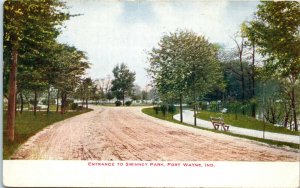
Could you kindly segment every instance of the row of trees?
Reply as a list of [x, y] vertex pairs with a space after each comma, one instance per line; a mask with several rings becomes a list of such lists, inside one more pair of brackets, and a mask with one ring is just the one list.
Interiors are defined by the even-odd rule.
[[24, 99], [29, 96], [33, 96], [33, 108], [34, 114], [36, 113], [38, 97], [43, 93], [47, 93], [47, 113], [49, 110], [51, 93], [55, 92], [57, 96], [57, 100], [61, 98], [61, 114], [65, 113], [68, 96], [75, 91], [80, 82], [81, 77], [89, 66], [85, 53], [69, 45], [58, 43], [56, 39], [60, 33], [64, 21], [72, 17], [67, 11], [66, 4], [57, 0], [33, 1], [19, 1], [9, 0], [4, 2], [4, 96], [8, 99], [7, 120], [7, 135], [10, 141], [14, 141], [14, 127], [15, 121], [17, 96], [19, 96], [21, 105], [21, 113], [23, 109]]
[[300, 25], [300, 11], [299, 2], [261, 2], [255, 15], [252, 21], [246, 22], [242, 24], [239, 32], [232, 38], [237, 47], [232, 50], [228, 50], [219, 45], [209, 43], [205, 38], [190, 31], [179, 31], [163, 36], [157, 47], [152, 50], [149, 54], [150, 67], [148, 71], [152, 78], [162, 100], [169, 103], [175, 100], [182, 104], [183, 100], [194, 105], [194, 110], [201, 100], [207, 101], [218, 100], [223, 103], [232, 103], [228, 106], [234, 106], [235, 109], [239, 106], [241, 113], [250, 115], [254, 117], [262, 113], [265, 119], [273, 123], [282, 123], [286, 127], [288, 122], [295, 124], [295, 130], [298, 131], [297, 117], [299, 89], [300, 63], [299, 49], [300, 45], [299, 29]]
[[130, 71], [127, 65], [123, 63], [119, 64], [114, 67], [112, 73], [113, 73], [113, 77], [112, 79], [109, 75], [105, 78], [99, 80], [99, 79], [95, 80], [95, 84], [96, 84], [100, 94], [100, 99], [102, 100], [106, 100], [110, 101], [111, 99], [116, 98], [117, 100], [121, 100], [123, 105], [125, 104], [125, 99], [126, 97], [130, 97], [131, 99], [136, 101], [141, 100], [141, 101], [148, 100], [150, 97], [150, 92], [145, 90], [142, 90], [139, 85], [135, 84], [134, 85], [135, 77], [135, 72]]

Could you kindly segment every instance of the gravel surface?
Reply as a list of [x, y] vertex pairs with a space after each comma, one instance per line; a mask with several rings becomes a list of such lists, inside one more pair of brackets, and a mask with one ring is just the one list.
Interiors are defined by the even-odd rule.
[[168, 122], [151, 117], [142, 113], [140, 107], [107, 107], [91, 106], [95, 110], [51, 125], [35, 135], [22, 145], [12, 157], [12, 159], [33, 159], [58, 160], [62, 159], [67, 160], [163, 160], [214, 161], [299, 161], [299, 150], [287, 148], [280, 148], [272, 147], [262, 143], [197, 129]]

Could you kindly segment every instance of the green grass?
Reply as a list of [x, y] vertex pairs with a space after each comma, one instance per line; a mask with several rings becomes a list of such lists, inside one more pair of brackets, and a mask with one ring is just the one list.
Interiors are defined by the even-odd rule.
[[9, 159], [10, 156], [16, 151], [19, 146], [23, 143], [30, 137], [44, 128], [56, 122], [87, 112], [92, 110], [83, 110], [81, 111], [67, 112], [66, 114], [62, 115], [58, 113], [52, 112], [51, 111], [48, 115], [45, 111], [37, 112], [36, 116], [33, 115], [33, 112], [29, 111], [25, 111], [21, 114], [17, 113], [15, 125], [15, 139], [13, 143], [12, 143], [7, 139], [6, 132], [6, 113], [4, 113], [3, 121], [3, 159]]
[[165, 117], [160, 111], [157, 115], [155, 112], [153, 109], [154, 108], [145, 108], [141, 110], [143, 111], [142, 112], [150, 116], [160, 119], [175, 123], [185, 126], [192, 127], [198, 129], [204, 130], [221, 134], [224, 134], [241, 138], [243, 138], [260, 142], [275, 146], [280, 146], [278, 147], [286, 146], [297, 149], [300, 149], [300, 144], [291, 143], [287, 142], [276, 141], [267, 139], [260, 138], [249, 136], [237, 134], [211, 129], [209, 129], [201, 127], [196, 127], [192, 125], [184, 123], [182, 123], [172, 118], [172, 114], [167, 114]]
[[[222, 117], [224, 118], [224, 122], [227, 124], [238, 127], [250, 129], [263, 131], [264, 125], [265, 127], [265, 131], [271, 132], [278, 133], [293, 135], [300, 135], [300, 133], [289, 130], [283, 127], [277, 127], [273, 125], [270, 123], [261, 121], [251, 117], [242, 115], [237, 115], [237, 119], [236, 120], [235, 114], [223, 114]], [[214, 112], [202, 111], [196, 115], [198, 118], [210, 121], [210, 117], [220, 117], [221, 115], [220, 113]]]
[[[143, 108], [142, 111], [144, 113], [151, 116], [159, 119], [165, 120], [176, 123], [180, 122], [178, 121], [174, 119], [173, 120], [173, 115], [170, 113], [166, 114], [166, 116], [163, 116], [162, 112], [159, 112], [157, 115], [153, 109], [153, 107], [149, 107], [151, 108]], [[174, 115], [178, 113], [178, 112], [177, 110], [174, 114]]]

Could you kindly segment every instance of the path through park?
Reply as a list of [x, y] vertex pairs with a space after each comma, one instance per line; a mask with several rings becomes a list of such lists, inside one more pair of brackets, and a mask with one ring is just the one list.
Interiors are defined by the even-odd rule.
[[196, 160], [215, 161], [299, 161], [299, 155], [295, 149], [283, 148], [277, 148], [253, 141], [248, 140], [215, 133], [184, 126], [157, 119], [146, 115], [141, 112], [141, 107], [106, 107], [92, 106], [93, 111], [56, 123], [50, 126], [29, 139], [12, 157], [12, 159], [54, 159], [77, 160], [188, 160], [192, 161]]

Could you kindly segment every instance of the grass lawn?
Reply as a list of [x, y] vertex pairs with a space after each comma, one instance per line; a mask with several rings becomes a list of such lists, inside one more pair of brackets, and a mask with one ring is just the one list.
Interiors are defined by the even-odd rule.
[[[294, 135], [300, 135], [300, 133], [298, 132], [291, 131], [283, 127], [278, 127], [274, 126], [270, 123], [261, 121], [254, 118], [248, 116], [238, 115], [236, 120], [235, 118], [235, 114], [223, 114], [222, 117], [223, 117], [226, 124], [232, 125], [238, 127], [257, 130], [263, 131], [263, 127], [265, 126], [265, 131], [277, 133], [280, 133]], [[196, 115], [198, 118], [210, 121], [210, 117], [220, 117], [221, 114], [217, 112], [214, 112], [202, 111]]]
[[16, 149], [30, 137], [47, 126], [59, 121], [78, 115], [92, 110], [83, 110], [81, 111], [67, 112], [66, 114], [62, 115], [58, 113], [52, 112], [51, 111], [48, 115], [45, 111], [37, 112], [36, 116], [33, 115], [33, 112], [29, 111], [23, 111], [23, 114], [17, 113], [15, 125], [15, 141], [12, 143], [9, 142], [6, 136], [6, 114], [4, 111], [3, 124], [3, 159], [9, 159], [9, 158], [16, 150]]
[[204, 128], [200, 127], [195, 127], [195, 126], [184, 123], [182, 123], [172, 118], [172, 114], [168, 114], [164, 117], [162, 113], [156, 114], [153, 108], [146, 108], [142, 109], [142, 112], [153, 117], [164, 120], [179, 124], [203, 130], [205, 130], [217, 133], [224, 134], [237, 137], [253, 140], [265, 143], [272, 145], [279, 146], [288, 146], [292, 148], [299, 149], [300, 149], [300, 144], [291, 143], [278, 141], [271, 140], [260, 138], [249, 136], [236, 134], [228, 132], [221, 131], [217, 130]]

